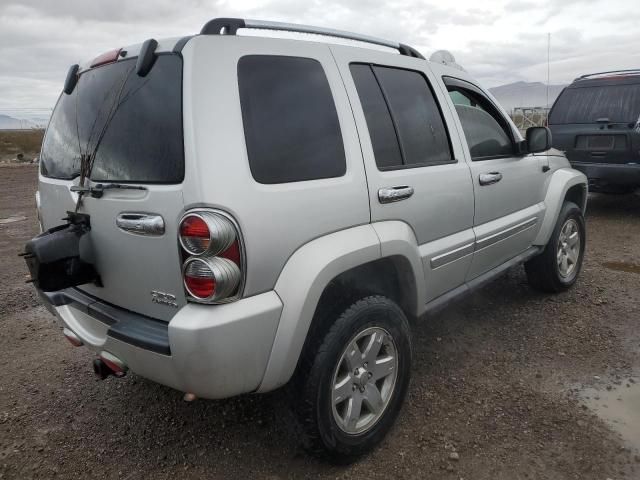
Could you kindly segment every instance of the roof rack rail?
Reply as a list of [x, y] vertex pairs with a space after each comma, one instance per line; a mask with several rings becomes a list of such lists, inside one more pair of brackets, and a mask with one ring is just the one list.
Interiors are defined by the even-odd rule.
[[217, 18], [211, 20], [204, 25], [200, 33], [204, 35], [236, 35], [238, 29], [243, 28], [283, 31], [314, 34], [354, 40], [367, 43], [374, 44], [398, 50], [401, 55], [422, 59], [426, 59], [417, 50], [407, 45], [383, 39], [340, 30], [329, 29], [320, 27], [278, 22], [233, 18]]
[[626, 75], [631, 74], [640, 74], [640, 69], [628, 69], [624, 70], [616, 70], [600, 72], [583, 75], [579, 77], [574, 80], [575, 81], [592, 78], [592, 77], [596, 77], [601, 75], [616, 74]]

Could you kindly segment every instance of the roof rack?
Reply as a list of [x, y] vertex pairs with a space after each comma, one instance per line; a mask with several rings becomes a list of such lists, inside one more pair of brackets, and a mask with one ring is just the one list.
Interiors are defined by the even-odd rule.
[[287, 23], [235, 18], [217, 18], [211, 20], [204, 25], [200, 33], [204, 35], [236, 35], [238, 29], [243, 28], [283, 31], [314, 34], [347, 39], [383, 46], [398, 50], [401, 55], [422, 59], [426, 59], [417, 50], [407, 45], [401, 43], [345, 31], [330, 29], [319, 27]]
[[640, 69], [627, 69], [625, 70], [617, 70], [600, 72], [589, 74], [583, 75], [575, 79], [574, 81], [582, 80], [603, 75], [608, 75], [612, 74], [619, 75], [623, 75], [640, 74]]

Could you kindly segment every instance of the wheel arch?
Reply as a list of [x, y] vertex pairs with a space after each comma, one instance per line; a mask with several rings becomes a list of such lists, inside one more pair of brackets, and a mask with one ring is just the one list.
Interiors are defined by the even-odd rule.
[[546, 210], [540, 229], [533, 243], [535, 245], [546, 245], [553, 231], [559, 214], [565, 201], [569, 200], [577, 204], [581, 209], [583, 213], [585, 212], [588, 192], [586, 175], [576, 170], [569, 168], [562, 168], [555, 171], [551, 177], [548, 184], [544, 202]]
[[258, 392], [270, 391], [287, 383], [295, 371], [303, 348], [313, 348], [313, 343], [331, 323], [331, 314], [358, 297], [373, 294], [384, 295], [395, 301], [410, 319], [422, 314], [420, 292], [424, 292], [424, 276], [413, 231], [404, 222], [380, 222], [395, 224], [381, 227], [383, 231], [396, 231], [392, 239], [387, 234], [382, 242], [375, 224], [354, 227], [319, 238], [305, 245], [295, 252], [284, 267], [274, 289], [284, 305], [266, 370]]

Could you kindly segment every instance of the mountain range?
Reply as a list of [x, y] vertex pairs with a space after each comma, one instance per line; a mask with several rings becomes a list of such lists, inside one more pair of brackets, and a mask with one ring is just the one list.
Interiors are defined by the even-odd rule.
[[37, 118], [27, 119], [15, 118], [11, 116], [3, 114], [0, 114], [0, 130], [30, 129], [37, 128], [44, 128], [48, 122], [48, 118]]
[[511, 112], [515, 107], [551, 107], [556, 98], [567, 85], [549, 85], [548, 104], [547, 101], [547, 88], [546, 84], [539, 82], [528, 82], [520, 81], [513, 83], [491, 88], [489, 90], [507, 112]]

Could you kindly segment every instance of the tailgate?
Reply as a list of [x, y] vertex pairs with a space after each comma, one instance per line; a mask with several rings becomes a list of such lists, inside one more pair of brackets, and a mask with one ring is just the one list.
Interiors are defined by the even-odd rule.
[[[170, 320], [180, 306], [185, 305], [177, 237], [177, 225], [183, 209], [182, 193], [179, 185], [149, 185], [145, 191], [134, 190], [106, 191], [102, 198], [84, 198], [80, 211], [90, 215], [91, 230], [87, 235], [87, 245], [83, 245], [83, 256], [94, 264], [100, 276], [103, 286], [83, 285], [78, 288], [111, 304], [158, 319]], [[77, 194], [68, 191], [74, 182], [54, 182], [42, 177], [39, 188], [42, 201], [41, 216], [45, 230], [61, 223], [68, 210], [74, 210]], [[131, 233], [116, 226], [116, 218], [122, 213], [143, 213], [159, 215], [164, 219], [165, 231], [163, 235], [147, 235]], [[155, 302], [152, 292], [174, 295], [176, 306]]]
[[[78, 288], [106, 302], [153, 318], [169, 320], [184, 302], [176, 228], [183, 208], [182, 185], [184, 174], [184, 157], [182, 115], [182, 59], [179, 55], [159, 53], [150, 72], [142, 76], [136, 73], [136, 57], [114, 56], [111, 63], [82, 71], [73, 91], [61, 95], [45, 135], [41, 155], [39, 188], [44, 229], [60, 225], [67, 212], [75, 209], [79, 194], [70, 188], [81, 184], [81, 172], [88, 174], [83, 187], [94, 189], [94, 194], [85, 193], [77, 211], [89, 215], [91, 229], [80, 243], [82, 259], [94, 263], [103, 286], [82, 285]], [[164, 229], [141, 230], [140, 215], [150, 216], [164, 225]], [[117, 224], [120, 215], [129, 225]]]

